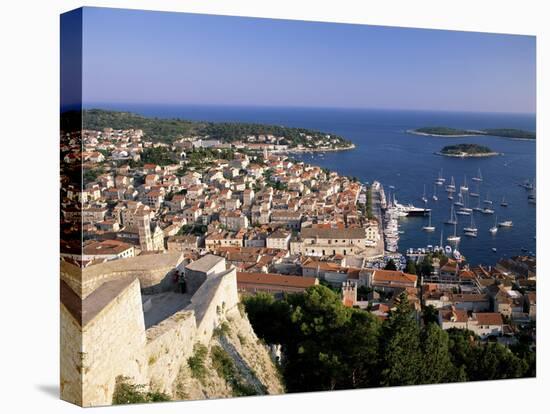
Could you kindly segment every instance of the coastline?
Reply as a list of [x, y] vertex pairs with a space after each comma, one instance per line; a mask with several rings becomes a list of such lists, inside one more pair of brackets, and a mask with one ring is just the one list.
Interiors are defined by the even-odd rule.
[[505, 155], [504, 154], [504, 153], [495, 152], [485, 153], [469, 154], [465, 153], [455, 154], [447, 154], [439, 151], [434, 153], [436, 155], [447, 157], [456, 158], [482, 158]]
[[352, 143], [351, 145], [343, 147], [333, 148], [319, 148], [297, 149], [275, 150], [269, 151], [272, 153], [290, 154], [295, 153], [316, 153], [333, 152], [346, 151], [351, 150], [356, 148], [356, 145]]
[[443, 134], [438, 134], [419, 132], [413, 129], [408, 129], [410, 130], [405, 130], [406, 133], [414, 135], [423, 136], [443, 138], [456, 138], [479, 137], [494, 137], [513, 140], [530, 141], [536, 141], [536, 138], [526, 138], [505, 136], [497, 135], [492, 135], [487, 133], [479, 132], [481, 133], [463, 134], [455, 134], [451, 135]]
[[422, 136], [438, 137], [445, 138], [454, 138], [471, 137], [482, 136], [486, 136], [486, 134], [467, 134], [451, 135], [435, 134], [419, 132], [415, 130], [406, 130], [406, 133]]

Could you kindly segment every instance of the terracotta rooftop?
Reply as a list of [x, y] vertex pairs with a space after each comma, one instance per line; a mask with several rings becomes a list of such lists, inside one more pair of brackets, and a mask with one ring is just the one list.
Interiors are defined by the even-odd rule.
[[414, 283], [417, 281], [417, 276], [412, 274], [405, 273], [400, 271], [388, 270], [381, 270], [378, 269], [374, 271], [373, 280], [378, 281], [400, 281]]
[[287, 287], [306, 288], [318, 284], [317, 279], [313, 277], [291, 276], [269, 273], [257, 273], [237, 272], [237, 283], [263, 284], [273, 286], [282, 286]]
[[439, 315], [444, 322], [453, 322], [464, 323], [468, 322], [468, 315], [466, 310], [456, 309], [443, 309], [439, 311]]
[[476, 320], [479, 325], [501, 325], [503, 324], [503, 320], [501, 314], [496, 312], [492, 312], [488, 313], [473, 313], [473, 319]]
[[360, 228], [345, 228], [341, 229], [337, 228], [305, 228], [301, 230], [301, 234], [302, 238], [311, 238], [334, 239], [361, 239], [366, 237], [364, 229]]

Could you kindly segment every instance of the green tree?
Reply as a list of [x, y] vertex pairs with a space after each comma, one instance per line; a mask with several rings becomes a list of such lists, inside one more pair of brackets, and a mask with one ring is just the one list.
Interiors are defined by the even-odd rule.
[[274, 296], [268, 293], [261, 292], [257, 294], [244, 297], [243, 300], [246, 312], [250, 321], [254, 328], [256, 334], [267, 342], [274, 344], [281, 344], [286, 343], [287, 339], [286, 337], [291, 324], [290, 317], [290, 308], [285, 300], [279, 301], [275, 300]]
[[387, 270], [393, 270], [393, 271], [397, 270], [397, 267], [393, 259], [390, 259], [386, 264], [384, 269]]
[[343, 337], [344, 361], [346, 365], [347, 372], [344, 384], [344, 388], [359, 388], [370, 387], [379, 385], [379, 373], [378, 368], [379, 364], [380, 344], [379, 338], [381, 329], [381, 324], [378, 318], [374, 317], [371, 313], [360, 310], [353, 310], [351, 317], [347, 325], [346, 333]]
[[433, 270], [432, 259], [431, 255], [426, 255], [423, 259], [418, 270], [417, 274], [420, 276], [429, 276], [432, 274]]
[[434, 323], [429, 323], [424, 330], [422, 334], [422, 352], [423, 356], [422, 361], [421, 382], [431, 384], [439, 383], [448, 381], [452, 377], [453, 366], [450, 360], [448, 342], [449, 342], [447, 333]]
[[395, 310], [391, 312], [389, 318], [386, 322], [383, 328], [381, 338], [382, 361], [381, 372], [381, 384], [386, 386], [403, 385], [411, 385], [420, 383], [420, 371], [422, 367], [421, 359], [422, 355], [420, 348], [420, 330], [413, 311], [407, 298], [406, 294], [402, 293], [399, 297], [399, 302]]
[[417, 274], [417, 270], [415, 262], [412, 260], [408, 259], [406, 263], [405, 273], [413, 274], [413, 275]]
[[438, 310], [432, 305], [428, 305], [430, 306], [424, 306], [422, 310], [422, 315], [425, 326], [427, 326], [431, 323], [438, 323]]
[[142, 403], [155, 402], [170, 401], [170, 397], [166, 394], [155, 391], [146, 391], [144, 385], [140, 384], [132, 384], [128, 377], [120, 376], [116, 378], [115, 391], [114, 389], [112, 404], [114, 405], [127, 404]]

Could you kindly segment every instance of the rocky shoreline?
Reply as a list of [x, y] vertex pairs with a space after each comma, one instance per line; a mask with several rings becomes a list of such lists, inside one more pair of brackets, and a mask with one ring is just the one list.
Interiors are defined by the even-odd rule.
[[504, 155], [504, 153], [495, 152], [470, 154], [464, 152], [462, 153], [454, 154], [439, 152], [435, 152], [434, 154], [436, 155], [448, 157], [459, 158], [482, 158], [495, 156]]
[[286, 154], [297, 153], [315, 153], [334, 152], [351, 150], [356, 148], [356, 145], [352, 143], [352, 144], [344, 147], [332, 148], [316, 148], [300, 149], [294, 148], [283, 150], [273, 150], [269, 152], [276, 153], [282, 153]]
[[473, 137], [482, 136], [485, 134], [463, 134], [453, 135], [435, 134], [419, 132], [415, 130], [406, 130], [406, 133], [423, 136], [437, 137], [446, 138], [452, 138]]

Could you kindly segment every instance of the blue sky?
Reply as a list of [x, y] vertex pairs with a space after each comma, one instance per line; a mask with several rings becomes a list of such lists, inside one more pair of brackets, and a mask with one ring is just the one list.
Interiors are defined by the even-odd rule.
[[333, 107], [500, 112], [535, 112], [536, 37], [341, 24], [95, 8], [85, 8], [83, 20], [83, 98], [85, 105], [96, 103], [201, 104]]

